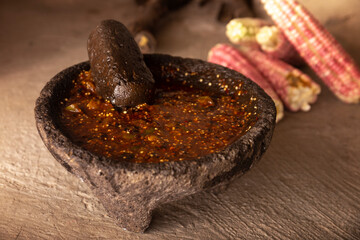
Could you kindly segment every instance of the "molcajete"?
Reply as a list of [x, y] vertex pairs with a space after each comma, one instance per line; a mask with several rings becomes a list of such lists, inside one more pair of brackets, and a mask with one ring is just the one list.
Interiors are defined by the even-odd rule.
[[36, 102], [35, 115], [38, 131], [46, 146], [52, 154], [67, 170], [76, 175], [89, 185], [110, 215], [114, 218], [119, 226], [130, 231], [143, 232], [150, 225], [152, 211], [160, 204], [175, 200], [200, 191], [228, 184], [234, 178], [240, 176], [252, 167], [254, 163], [258, 161], [269, 146], [275, 125], [276, 112], [274, 104], [270, 98], [261, 88], [238, 72], [229, 69], [218, 65], [195, 59], [190, 59], [158, 54], [149, 54], [144, 56], [145, 62], [153, 75], [156, 82], [167, 82], [187, 85], [220, 94], [239, 95], [243, 101], [248, 102], [247, 111], [253, 116], [249, 119], [254, 122], [246, 131], [222, 149], [202, 157], [188, 160], [151, 163], [137, 163], [117, 160], [90, 152], [77, 144], [63, 132], [60, 122], [60, 112], [61, 102], [68, 94], [73, 85], [73, 80], [84, 70], [89, 70], [90, 66], [88, 62], [81, 63], [68, 68], [59, 73], [46, 84]]

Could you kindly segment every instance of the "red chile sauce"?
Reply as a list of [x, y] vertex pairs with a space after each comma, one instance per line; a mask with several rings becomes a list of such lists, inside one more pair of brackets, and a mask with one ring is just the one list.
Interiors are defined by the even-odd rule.
[[118, 161], [141, 162], [154, 162], [177, 161], [195, 159], [223, 149], [240, 136], [250, 129], [254, 121], [250, 121], [251, 112], [246, 112], [246, 103], [241, 103], [237, 97], [225, 95], [218, 96], [196, 89], [179, 87], [159, 86], [154, 102], [150, 104], [144, 104], [125, 111], [117, 111], [110, 102], [106, 101], [96, 94], [94, 84], [89, 71], [82, 71], [73, 83], [70, 96], [61, 102], [61, 125], [66, 135], [75, 143], [95, 154], [105, 156]]

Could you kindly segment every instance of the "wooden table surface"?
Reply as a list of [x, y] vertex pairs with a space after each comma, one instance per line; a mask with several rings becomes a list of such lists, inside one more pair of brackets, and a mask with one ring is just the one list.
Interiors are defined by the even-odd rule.
[[[277, 125], [270, 147], [260, 162], [246, 175], [234, 181], [226, 191], [220, 193], [204, 192], [162, 206], [154, 212], [153, 220], [145, 235], [127, 232], [117, 226], [85, 184], [62, 168], [45, 148], [36, 130], [33, 109], [40, 90], [51, 77], [64, 68], [87, 59], [86, 44], [88, 33], [101, 19], [112, 18], [129, 23], [139, 11], [131, 0], [88, 1], [54, 0], [19, 1], [1, 0], [0, 6], [0, 157], [0, 239], [360, 239], [360, 104], [343, 104], [324, 86], [317, 102], [308, 113], [286, 113], [285, 118]], [[190, 5], [168, 17], [158, 30], [158, 52], [188, 57], [205, 59], [209, 49], [218, 42], [226, 42], [224, 25], [214, 22], [220, 1], [212, 1], [203, 8], [198, 7], [198, 1], [193, 0]], [[359, 0], [325, 1], [302, 0], [304, 4], [319, 18], [360, 64], [360, 33]], [[304, 69], [318, 81], [312, 72]]]

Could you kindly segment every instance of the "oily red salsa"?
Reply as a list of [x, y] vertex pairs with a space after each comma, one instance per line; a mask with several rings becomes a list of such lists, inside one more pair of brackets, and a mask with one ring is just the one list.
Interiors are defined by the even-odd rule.
[[73, 87], [68, 98], [64, 99], [61, 103], [61, 124], [65, 134], [75, 143], [95, 154], [108, 157], [114, 160], [136, 162], [154, 162], [177, 161], [196, 159], [211, 153], [222, 150], [237, 138], [251, 128], [253, 121], [249, 121], [251, 113], [246, 111], [246, 103], [241, 103], [237, 96], [215, 95], [201, 90], [187, 87], [158, 86], [154, 100], [151, 104], [143, 104], [125, 111], [115, 109], [111, 103], [103, 99], [95, 93], [95, 88], [90, 71], [82, 71], [77, 79], [73, 80]]

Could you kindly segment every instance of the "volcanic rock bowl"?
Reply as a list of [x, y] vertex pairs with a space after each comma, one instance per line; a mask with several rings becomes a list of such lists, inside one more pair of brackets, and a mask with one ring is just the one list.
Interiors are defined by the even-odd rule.
[[203, 190], [225, 185], [251, 168], [254, 163], [260, 159], [270, 143], [275, 124], [276, 112], [273, 102], [265, 92], [253, 82], [233, 70], [199, 60], [174, 57], [167, 55], [149, 54], [144, 56], [147, 65], [157, 81], [179, 82], [210, 91], [229, 94], [241, 94], [241, 100], [249, 102], [247, 111], [252, 113], [251, 121], [253, 121], [252, 127], [244, 134], [240, 134], [238, 138], [222, 150], [195, 160], [160, 162], [162, 163], [137, 163], [117, 161], [102, 156], [98, 156], [73, 143], [63, 132], [60, 126], [60, 101], [69, 95], [69, 91], [72, 86], [72, 82], [82, 70], [89, 70], [90, 66], [88, 62], [81, 63], [68, 68], [59, 73], [46, 84], [36, 102], [35, 113], [36, 122], [39, 133], [46, 146], [55, 158], [70, 172], [79, 177], [88, 184], [94, 193], [100, 200], [110, 216], [114, 218], [119, 226], [129, 231], [142, 232], [149, 226], [153, 209], [163, 203], [176, 200]]

